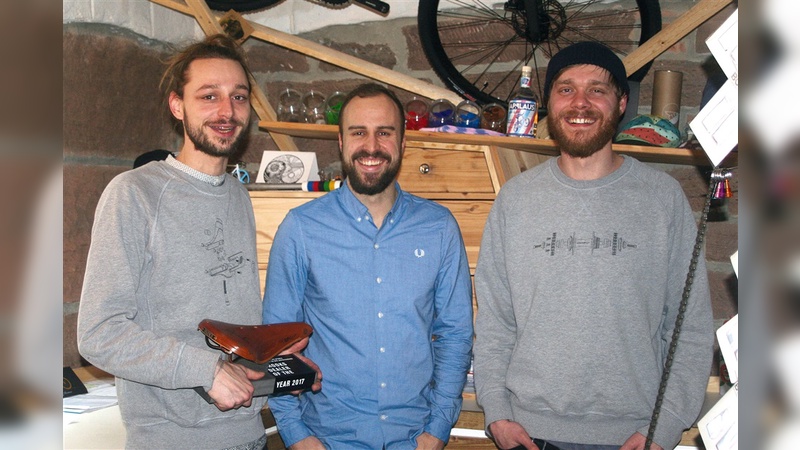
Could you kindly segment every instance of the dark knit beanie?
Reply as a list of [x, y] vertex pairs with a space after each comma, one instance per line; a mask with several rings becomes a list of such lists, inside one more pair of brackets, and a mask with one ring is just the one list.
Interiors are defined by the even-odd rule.
[[552, 81], [560, 71], [569, 66], [587, 64], [598, 66], [607, 70], [619, 86], [623, 94], [628, 95], [630, 90], [627, 80], [626, 70], [620, 58], [606, 46], [597, 42], [590, 41], [588, 42], [580, 42], [564, 48], [551, 58], [547, 68], [544, 92], [545, 99], [549, 98]]

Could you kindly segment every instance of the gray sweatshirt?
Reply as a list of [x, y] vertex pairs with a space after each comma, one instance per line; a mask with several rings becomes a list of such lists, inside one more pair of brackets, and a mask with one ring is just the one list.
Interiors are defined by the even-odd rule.
[[78, 318], [78, 341], [80, 353], [91, 363], [115, 376], [121, 414], [127, 428], [127, 448], [223, 448], [254, 441], [265, 434], [259, 413], [266, 401], [256, 398], [251, 406], [224, 412], [205, 402], [192, 388], [198, 386], [211, 387], [216, 363], [222, 353], [208, 347], [196, 325], [206, 318], [241, 324], [260, 324], [261, 306], [256, 254], [254, 216], [247, 190], [230, 175], [224, 175], [222, 185], [215, 186], [188, 173], [192, 170], [171, 157], [167, 161], [151, 163], [115, 177], [103, 192], [96, 211]]
[[[478, 400], [485, 412], [486, 425], [503, 418], [519, 422], [532, 437], [564, 442], [620, 445], [637, 430], [646, 435], [695, 240], [697, 224], [680, 185], [667, 175], [626, 156], [620, 169], [599, 180], [575, 181], [561, 173], [556, 157], [509, 180], [499, 194], [486, 223], [475, 278], [478, 307], [474, 353], [474, 371]], [[663, 447], [672, 449], [679, 442], [682, 431], [692, 425], [702, 405], [712, 358], [713, 325], [704, 255], [700, 257], [654, 441]]]

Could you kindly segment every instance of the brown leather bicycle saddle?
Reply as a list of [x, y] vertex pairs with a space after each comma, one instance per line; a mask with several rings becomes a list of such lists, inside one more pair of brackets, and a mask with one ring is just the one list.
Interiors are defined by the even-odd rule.
[[265, 363], [293, 344], [311, 335], [313, 330], [311, 326], [302, 322], [293, 322], [265, 325], [238, 325], [207, 319], [205, 319], [199, 323], [198, 328], [206, 337], [206, 341], [210, 347], [219, 349], [229, 354], [233, 354], [259, 364]]

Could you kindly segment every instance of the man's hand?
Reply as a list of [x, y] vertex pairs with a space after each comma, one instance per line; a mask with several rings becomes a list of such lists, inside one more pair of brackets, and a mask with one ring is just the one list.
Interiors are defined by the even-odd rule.
[[265, 373], [252, 370], [243, 366], [226, 361], [222, 361], [217, 365], [211, 389], [208, 391], [208, 395], [213, 399], [218, 409], [225, 411], [243, 406], [248, 407], [251, 405], [254, 388], [250, 380], [256, 380], [263, 377]]
[[326, 448], [318, 438], [314, 436], [310, 436], [305, 438], [290, 446], [288, 450], [325, 450]]
[[[279, 354], [282, 355], [293, 354], [310, 367], [316, 372], [315, 380], [311, 388], [313, 392], [321, 391], [322, 373], [317, 364], [299, 353], [301, 351], [306, 347], [309, 341], [309, 337], [307, 336]], [[303, 392], [299, 390], [290, 392], [294, 395], [298, 395]]]
[[437, 438], [429, 433], [424, 432], [416, 438], [417, 447], [415, 448], [418, 450], [440, 450], [444, 449], [445, 443], [441, 440]]
[[[620, 447], [620, 450], [643, 450], [646, 442], [646, 436], [642, 435], [641, 433], [637, 432], [627, 439], [625, 443]], [[650, 450], [663, 450], [663, 448], [655, 443], [651, 443]]]
[[531, 437], [519, 423], [508, 420], [498, 420], [490, 424], [488, 428], [497, 446], [501, 449], [509, 449], [521, 446], [528, 450], [539, 450], [537, 446], [533, 444]]

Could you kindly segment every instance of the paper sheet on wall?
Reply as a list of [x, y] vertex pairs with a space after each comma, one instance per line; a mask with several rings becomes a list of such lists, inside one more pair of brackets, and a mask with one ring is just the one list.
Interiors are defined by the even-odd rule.
[[711, 410], [698, 421], [698, 428], [706, 449], [727, 450], [738, 450], [738, 385], [734, 385], [711, 409]]
[[714, 166], [718, 165], [738, 143], [738, 88], [733, 81], [729, 79], [703, 108], [695, 118], [690, 122], [690, 126], [695, 135]]
[[729, 79], [732, 80], [738, 87], [738, 8], [732, 14], [706, 41], [707, 46], [715, 58], [720, 67]]
[[299, 183], [304, 183], [310, 181], [319, 181], [319, 171], [317, 163], [316, 153], [311, 152], [264, 151], [260, 167], [255, 182], [276, 185], [297, 185], [297, 189], [300, 189]]
[[718, 329], [716, 333], [722, 355], [726, 365], [731, 383], [736, 384], [738, 381], [738, 314], [726, 322]]

